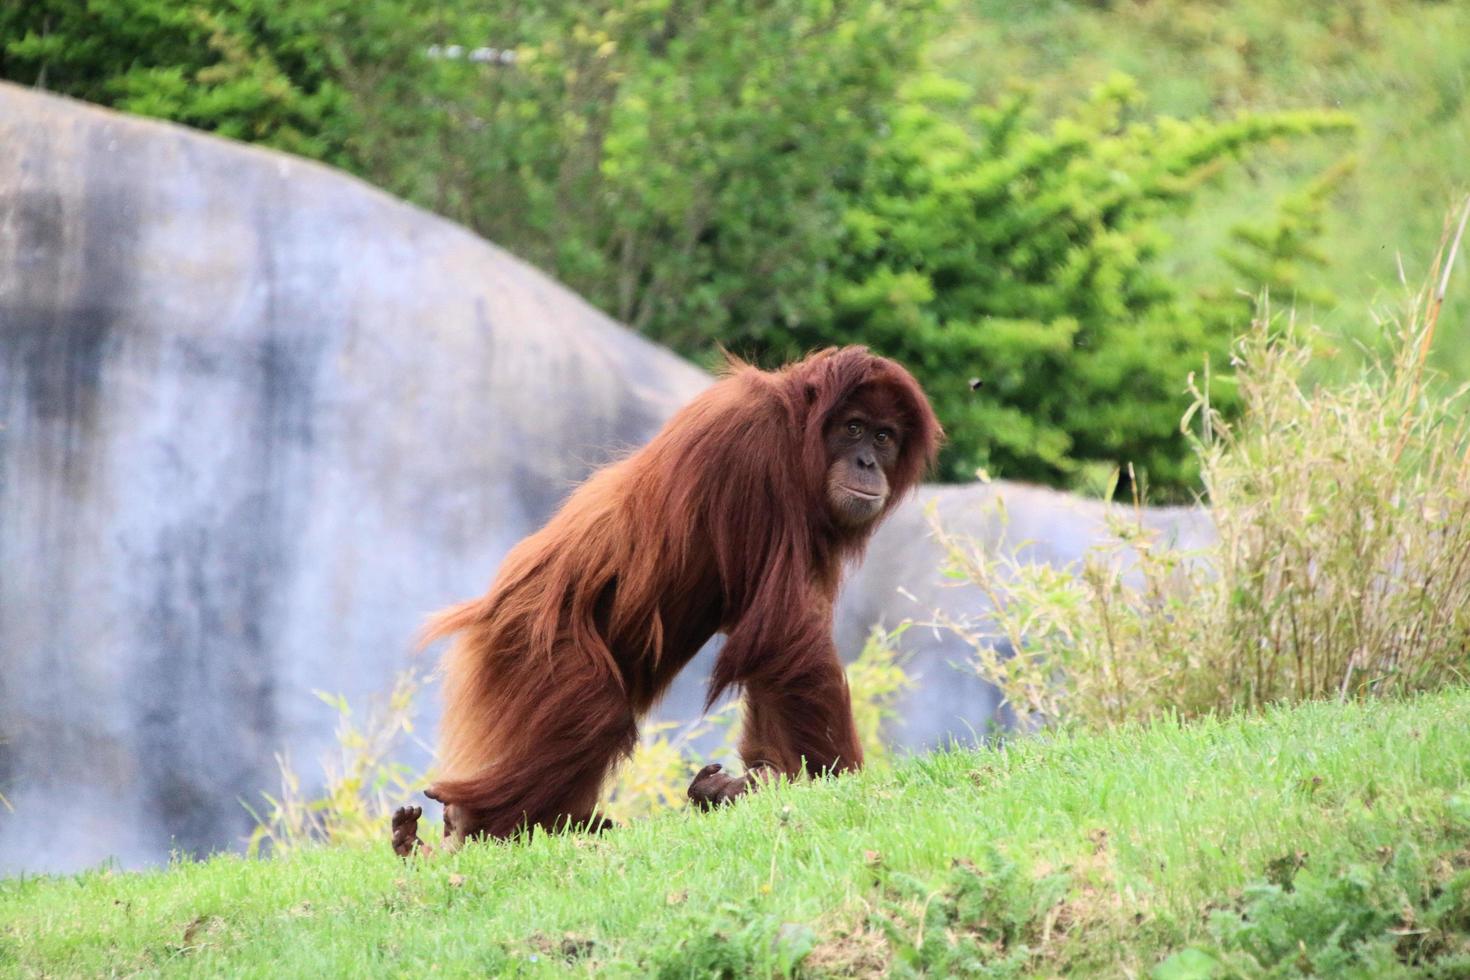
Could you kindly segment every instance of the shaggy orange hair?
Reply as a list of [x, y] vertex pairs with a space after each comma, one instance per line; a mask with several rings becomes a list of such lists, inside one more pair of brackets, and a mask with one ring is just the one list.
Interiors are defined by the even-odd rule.
[[878, 392], [900, 411], [901, 442], [884, 514], [915, 486], [937, 451], [941, 430], [918, 384], [901, 366], [858, 347], [825, 350], [772, 373], [732, 360], [722, 378], [678, 412], [646, 447], [598, 472], [574, 492], [547, 525], [512, 549], [487, 595], [441, 612], [427, 627], [426, 640], [454, 636], [445, 660], [445, 705], [440, 736], [440, 777], [427, 794], [446, 805], [446, 834], [507, 836], [522, 828], [589, 821], [608, 770], [635, 747], [638, 721], [700, 647], [717, 631], [727, 636], [708, 689], [707, 707], [734, 684], [747, 691], [748, 714], [742, 753], [748, 765], [766, 765], [791, 775], [852, 768], [862, 764], [845, 680], [831, 637], [832, 607], [844, 561], [858, 555], [877, 521], [853, 531], [836, 524], [826, 503], [826, 428], [840, 408], [862, 392]]

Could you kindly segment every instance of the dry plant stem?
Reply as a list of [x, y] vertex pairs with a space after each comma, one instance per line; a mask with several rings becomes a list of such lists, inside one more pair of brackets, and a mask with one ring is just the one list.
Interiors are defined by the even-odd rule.
[[1467, 196], [1462, 205], [1460, 220], [1446, 258], [1443, 273], [1435, 293], [1435, 305], [1430, 318], [1431, 328], [1438, 318], [1440, 308], [1446, 295], [1450, 273], [1454, 265], [1462, 238], [1466, 228], [1467, 222], [1470, 218], [1470, 196]]
[[286, 756], [275, 756], [281, 776], [281, 795], [262, 794], [268, 806], [263, 816], [245, 804], [257, 825], [250, 837], [248, 851], [253, 857], [267, 848], [276, 855], [310, 844], [376, 841], [396, 802], [410, 796], [427, 785], [427, 777], [392, 759], [405, 739], [412, 739], [415, 701], [427, 678], [412, 667], [399, 673], [386, 703], [373, 705], [357, 720], [344, 698], [318, 692], [318, 697], [338, 713], [335, 752], [322, 760], [323, 784], [322, 795], [310, 799], [302, 792], [302, 780]]
[[[1439, 273], [1437, 284], [1429, 298], [1425, 315], [1426, 324], [1421, 342], [1418, 347], [1414, 379], [1409, 398], [1410, 404], [1417, 400], [1427, 359], [1437, 328], [1437, 324], [1446, 294], [1450, 278], [1470, 215], [1470, 194], [1461, 205], [1459, 221], [1447, 251], [1442, 250], [1443, 257], [1442, 269], [1437, 261], [1435, 271]], [[1407, 431], [1401, 438], [1395, 454], [1395, 460], [1400, 458], [1407, 439]], [[1446, 238], [1449, 229], [1446, 225]]]

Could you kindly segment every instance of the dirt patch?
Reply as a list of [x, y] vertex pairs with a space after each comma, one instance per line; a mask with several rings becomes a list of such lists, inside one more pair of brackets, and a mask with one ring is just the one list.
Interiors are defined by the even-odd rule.
[[864, 927], [853, 931], [840, 932], [816, 945], [802, 960], [802, 972], [824, 977], [850, 977], [865, 978], [887, 976], [892, 951], [885, 937], [881, 932]]

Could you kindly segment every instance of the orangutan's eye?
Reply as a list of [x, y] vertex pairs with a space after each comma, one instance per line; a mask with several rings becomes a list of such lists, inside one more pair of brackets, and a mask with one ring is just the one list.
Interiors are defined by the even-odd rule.
[[855, 420], [849, 422], [847, 425], [848, 434], [854, 437], [858, 437], [862, 435], [863, 431], [863, 427], [861, 423]]
[[887, 429], [880, 429], [874, 436], [875, 443], [880, 446], [888, 444], [892, 436], [892, 432]]

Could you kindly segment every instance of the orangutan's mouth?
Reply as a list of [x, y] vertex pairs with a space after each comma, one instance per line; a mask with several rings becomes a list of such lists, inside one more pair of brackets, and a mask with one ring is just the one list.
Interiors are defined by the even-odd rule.
[[842, 485], [842, 489], [854, 495], [868, 499], [875, 500], [880, 499], [881, 494], [863, 490], [844, 485]]

